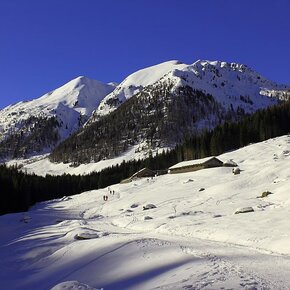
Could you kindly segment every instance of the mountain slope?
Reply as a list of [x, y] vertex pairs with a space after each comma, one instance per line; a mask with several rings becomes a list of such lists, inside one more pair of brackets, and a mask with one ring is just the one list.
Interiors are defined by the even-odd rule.
[[[263, 99], [257, 97], [263, 96], [280, 97], [280, 98], [287, 97], [287, 86], [283, 85], [279, 85], [266, 79], [245, 65], [241, 64], [216, 61], [199, 60], [190, 65], [185, 64], [178, 61], [170, 61], [141, 70], [134, 73], [127, 77], [124, 81], [120, 83], [112, 93], [106, 96], [92, 116], [95, 119], [99, 117], [110, 113], [127, 100], [148, 86], [160, 82], [168, 82], [172, 83], [172, 91], [179, 87], [187, 85], [196, 90], [200, 90], [214, 96], [218, 102], [237, 103], [233, 98], [239, 98], [240, 96], [254, 98], [253, 102], [263, 102]], [[264, 102], [267, 102], [265, 98]]]
[[105, 84], [82, 76], [74, 79], [61, 87], [36, 99], [26, 102], [20, 102], [14, 105], [9, 106], [0, 111], [0, 157], [9, 158], [23, 156], [50, 151], [54, 146], [80, 128], [88, 119], [93, 111], [104, 97], [114, 89], [114, 85]]
[[100, 116], [107, 115], [120, 105], [137, 93], [141, 91], [145, 87], [153, 84], [167, 73], [175, 69], [181, 69], [187, 65], [175, 60], [162, 63], [149, 67], [142, 69], [130, 75], [117, 86], [114, 91], [106, 96], [101, 102], [97, 110], [93, 114], [95, 117]]
[[282, 99], [286, 99], [290, 95], [286, 86], [276, 84], [268, 80], [244, 65], [234, 63], [198, 61], [191, 65], [187, 65], [172, 61], [136, 72], [127, 78], [110, 94], [106, 96], [83, 129], [58, 146], [51, 156], [51, 160], [58, 162], [73, 162], [77, 164], [93, 162], [118, 156], [135, 145], [137, 153], [141, 151], [148, 155], [152, 151], [164, 148], [172, 147], [181, 142], [187, 137], [204, 129], [211, 129], [225, 121], [237, 121], [249, 114], [253, 113], [257, 110], [276, 104]]
[[[72, 196], [37, 204], [26, 213], [11, 214], [0, 217], [0, 277], [2, 289], [38, 289], [40, 284], [45, 289], [50, 289], [55, 285], [62, 283], [57, 289], [73, 286], [78, 287], [80, 283], [67, 281], [78, 281], [98, 289], [236, 289], [289, 289], [290, 281], [290, 237], [289, 222], [290, 216], [289, 179], [290, 135], [281, 137], [250, 145], [235, 151], [229, 152], [218, 157], [224, 161], [232, 159], [237, 163], [242, 171], [239, 175], [232, 175], [232, 168], [222, 167], [178, 174], [169, 174], [148, 179], [144, 178], [125, 184], [116, 184], [106, 188], [95, 190]], [[254, 212], [235, 214], [236, 208], [253, 207]], [[143, 206], [154, 203], [156, 208], [143, 211]], [[272, 192], [267, 197], [261, 198], [263, 191]], [[103, 195], [108, 195], [108, 201], [103, 200]], [[109, 194], [113, 189], [115, 194]]]

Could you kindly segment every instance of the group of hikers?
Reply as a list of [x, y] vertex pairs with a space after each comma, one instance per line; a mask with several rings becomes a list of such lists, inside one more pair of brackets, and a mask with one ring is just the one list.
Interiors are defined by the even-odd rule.
[[[110, 194], [110, 195], [114, 195], [115, 193], [115, 191], [110, 189], [109, 187], [108, 190]], [[104, 201], [108, 201], [108, 195], [106, 194], [107, 195], [103, 195], [103, 199]]]

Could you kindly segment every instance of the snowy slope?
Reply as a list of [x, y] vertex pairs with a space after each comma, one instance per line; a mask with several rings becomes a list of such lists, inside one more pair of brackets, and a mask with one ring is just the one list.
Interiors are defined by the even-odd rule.
[[139, 92], [145, 87], [154, 83], [162, 78], [166, 74], [170, 71], [177, 69], [181, 69], [187, 66], [186, 65], [176, 60], [175, 60], [162, 63], [149, 67], [142, 69], [130, 75], [117, 86], [113, 92], [109, 94], [103, 99], [95, 113], [95, 115], [102, 116], [108, 114], [121, 104], [134, 95]]
[[[124, 161], [129, 161], [140, 158], [143, 159], [147, 157], [143, 152], [137, 153], [135, 151], [137, 148], [137, 146], [134, 147], [118, 157], [110, 159], [102, 160], [98, 162], [92, 162], [80, 165], [76, 167], [71, 163], [64, 163], [62, 162], [58, 163], [50, 162], [48, 154], [34, 156], [28, 159], [21, 158], [10, 160], [5, 163], [9, 166], [15, 165], [21, 167], [21, 170], [26, 172], [30, 174], [36, 174], [41, 176], [45, 176], [46, 174], [55, 175], [70, 174], [81, 175], [88, 174], [95, 171], [99, 171], [105, 168], [118, 164], [120, 164]], [[159, 153], [162, 153], [161, 149]]]
[[27, 102], [20, 102], [14, 105], [11, 105], [5, 108], [0, 111], [0, 142], [6, 139], [12, 134], [20, 133], [28, 136], [36, 125], [33, 123], [29, 123], [29, 127], [25, 126], [25, 121], [32, 117], [37, 119], [34, 122], [39, 118], [48, 119], [55, 116], [59, 124], [57, 130], [61, 141], [78, 129], [87, 121], [93, 111], [99, 104], [102, 99], [113, 90], [115, 86], [111, 84], [105, 84], [82, 76], [72, 80], [61, 87], [38, 98]]
[[141, 70], [129, 76], [110, 94], [105, 97], [97, 109], [81, 131], [57, 146], [50, 156], [50, 160], [56, 163], [73, 163], [77, 165], [119, 157], [127, 151], [137, 146], [136, 153], [142, 152], [146, 155], [166, 147], [173, 148], [190, 136], [197, 134], [206, 129], [210, 130], [226, 121], [231, 122], [237, 122], [256, 111], [276, 104], [290, 97], [290, 90], [284, 85], [279, 85], [266, 79], [248, 67], [241, 64], [216, 61], [205, 61], [199, 60], [190, 65], [183, 64], [177, 61], [170, 61]]
[[[71, 287], [75, 289], [218, 289], [290, 289], [290, 234], [289, 225], [290, 213], [289, 182], [290, 140], [289, 135], [245, 147], [217, 157], [224, 161], [232, 159], [237, 163], [242, 171], [239, 175], [232, 175], [232, 168], [221, 167], [180, 174], [170, 174], [150, 179], [140, 179], [128, 184], [117, 184], [110, 187], [52, 201], [41, 203], [33, 207], [29, 212], [0, 216], [0, 279], [2, 289], [50, 289], [57, 284], [56, 289]], [[242, 214], [234, 214], [237, 208], [253, 207], [254, 212]], [[144, 211], [143, 206], [150, 203], [156, 204], [156, 208]], [[265, 198], [259, 198], [264, 191], [273, 192]], [[108, 195], [108, 202], [103, 202], [103, 195]], [[115, 194], [109, 194], [113, 189]]]
[[[120, 84], [105, 84], [83, 77], [79, 77], [71, 81], [60, 88], [30, 102], [21, 102], [10, 106], [0, 111], [0, 159], [7, 160], [14, 158], [34, 156], [43, 153], [51, 152], [57, 145], [86, 124], [91, 124], [101, 116], [109, 114], [132, 97], [137, 96], [144, 104], [148, 97], [148, 104], [142, 107], [144, 111], [138, 110], [136, 124], [143, 124], [142, 116], [148, 107], [154, 106], [155, 97], [162, 91], [159, 102], [165, 106], [161, 111], [165, 120], [172, 97], [178, 95], [182, 99], [182, 90], [187, 87], [212, 95], [214, 99], [198, 98], [193, 94], [196, 104], [189, 106], [186, 114], [191, 123], [187, 122], [183, 132], [177, 122], [175, 130], [180, 131], [180, 136], [174, 133], [176, 140], [167, 135], [166, 143], [158, 134], [165, 136], [164, 132], [160, 130], [148, 141], [147, 134], [151, 129], [141, 128], [135, 132], [124, 132], [125, 139], [119, 142], [130, 139], [128, 135], [137, 135], [134, 145], [139, 145], [138, 150], [143, 150], [144, 154], [148, 154], [148, 150], [157, 150], [164, 147], [172, 147], [187, 134], [193, 134], [205, 127], [212, 128], [224, 120], [221, 116], [237, 120], [246, 113], [252, 113], [257, 110], [277, 103], [279, 99], [285, 100], [289, 98], [290, 94], [289, 88], [283, 85], [279, 85], [266, 79], [255, 71], [242, 64], [212, 61], [199, 60], [189, 65], [175, 60], [166, 62], [140, 70], [130, 75]], [[112, 148], [108, 147], [106, 151], [109, 156], [100, 157], [95, 154], [93, 160], [112, 158]], [[101, 156], [104, 148], [95, 148]], [[106, 136], [101, 136], [106, 144], [110, 144], [110, 140], [105, 140]], [[79, 151], [86, 150], [90, 151], [90, 148], [80, 148]], [[93, 140], [94, 143], [100, 146], [98, 140]], [[46, 134], [46, 126], [51, 128]], [[53, 118], [55, 118], [54, 122], [49, 123]], [[173, 113], [178, 116], [178, 111]], [[94, 155], [91, 151], [88, 155]], [[169, 99], [165, 100], [169, 94]], [[128, 124], [128, 120], [123, 121]], [[156, 128], [156, 124], [151, 125]], [[64, 160], [55, 160], [59, 162]]]
[[[174, 60], [143, 69], [132, 74], [119, 84], [113, 92], [104, 98], [97, 109], [94, 113], [91, 121], [101, 116], [108, 114], [134, 95], [150, 85], [156, 85], [166, 82], [171, 84], [173, 93], [177, 88], [188, 85], [193, 88], [213, 95], [216, 100], [229, 108], [232, 103], [235, 110], [238, 106], [243, 105], [247, 102], [246, 111], [251, 112], [259, 108], [268, 106], [276, 102], [276, 99], [270, 99], [267, 97], [278, 97], [282, 99], [288, 99], [290, 95], [289, 87], [284, 85], [280, 85], [268, 80], [250, 68], [245, 65], [236, 63], [230, 63], [219, 61], [215, 61], [199, 60], [190, 65]], [[240, 96], [244, 97], [244, 100], [239, 100]]]

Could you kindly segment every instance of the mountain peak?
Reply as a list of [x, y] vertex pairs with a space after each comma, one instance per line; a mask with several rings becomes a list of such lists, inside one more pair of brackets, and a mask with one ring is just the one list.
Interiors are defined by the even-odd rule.
[[244, 72], [246, 69], [250, 71], [254, 71], [246, 65], [244, 64], [232, 62], [228, 62], [216, 60], [212, 61], [213, 60], [204, 60], [200, 59], [195, 62], [192, 65], [196, 67], [200, 67], [205, 68], [209, 67], [224, 68], [228, 68], [232, 70], [236, 70], [242, 72]]
[[[100, 104], [98, 108], [93, 114], [91, 121], [95, 120], [102, 116], [110, 113], [127, 100], [141, 91], [146, 87], [166, 81], [170, 82], [174, 89], [186, 85], [191, 87], [213, 95], [222, 103], [224, 102], [231, 103], [229, 97], [234, 98], [241, 95], [254, 96], [258, 102], [262, 95], [269, 96], [277, 95], [277, 91], [286, 88], [268, 80], [244, 64], [214, 60], [206, 60], [200, 59], [192, 64], [186, 64], [178, 60], [171, 60], [139, 70], [130, 75], [117, 86], [114, 91], [105, 97]], [[274, 90], [276, 93], [270, 93], [266, 90]], [[266, 104], [269, 101], [265, 100]]]
[[[132, 102], [124, 109], [131, 107], [133, 112], [146, 110], [148, 116], [157, 112], [165, 114], [167, 109], [171, 112], [176, 109], [176, 116], [181, 113], [175, 108], [169, 106], [174, 103], [189, 102], [193, 107], [186, 105], [188, 116], [194, 115], [190, 120], [188, 132], [198, 131], [202, 127], [212, 128], [221, 120], [220, 116], [225, 114], [228, 118], [252, 113], [258, 109], [272, 105], [283, 99], [289, 99], [289, 92], [286, 86], [279, 85], [266, 79], [250, 68], [243, 64], [220, 61], [203, 60], [199, 59], [192, 64], [186, 64], [178, 60], [172, 60], [138, 70], [127, 77], [118, 85], [112, 83], [106, 84], [82, 75], [78, 76], [62, 86], [32, 101], [19, 103], [1, 110], [0, 123], [0, 146], [8, 148], [8, 143], [3, 142], [10, 136], [14, 143], [9, 145], [11, 149], [11, 154], [15, 154], [19, 141], [23, 143], [23, 152], [41, 152], [45, 145], [49, 150], [58, 143], [68, 137], [86, 124], [85, 129], [103, 116], [109, 114], [134, 96], [138, 99], [136, 103]], [[165, 146], [172, 144], [177, 141], [159, 128], [155, 132], [161, 132], [171, 143]], [[150, 107], [156, 105], [160, 100], [160, 106], [148, 111]], [[40, 123], [41, 127], [38, 134], [34, 133], [36, 128]], [[50, 137], [44, 128], [51, 126]], [[142, 115], [139, 122], [146, 124], [151, 120], [144, 121]], [[39, 136], [48, 141], [41, 143], [36, 140], [41, 140]], [[180, 131], [176, 124], [176, 137]], [[143, 102], [143, 106], [139, 107], [135, 104]], [[34, 149], [37, 141], [40, 148]], [[25, 140], [31, 140], [28, 147]], [[120, 122], [126, 127], [129, 121], [124, 123]], [[138, 136], [144, 136], [141, 130]], [[134, 143], [129, 135], [127, 139]], [[89, 135], [90, 139], [95, 133]], [[35, 140], [29, 136], [35, 136]]]
[[97, 80], [89, 78], [85, 76], [78, 76], [67, 83], [63, 86], [61, 87], [68, 87], [71, 89], [75, 89], [80, 87], [84, 85], [91, 86], [113, 86], [113, 84], [111, 83], [107, 84]]
[[[99, 104], [106, 95], [113, 91], [115, 86], [103, 83], [83, 76], [79, 76], [58, 88], [36, 99], [26, 102], [20, 102], [14, 105], [1, 109], [0, 124], [0, 145], [6, 146], [5, 141], [9, 136], [13, 136], [17, 141], [14, 145], [10, 143], [11, 152], [7, 152], [7, 154], [18, 156], [17, 154], [22, 155], [33, 153], [49, 152], [56, 144], [66, 138], [81, 127], [87, 120], [93, 111]], [[27, 139], [32, 144], [23, 145], [24, 149], [16, 154], [13, 150], [16, 148], [15, 144], [25, 143]], [[33, 139], [34, 133], [36, 127], [38, 130], [39, 138]]]

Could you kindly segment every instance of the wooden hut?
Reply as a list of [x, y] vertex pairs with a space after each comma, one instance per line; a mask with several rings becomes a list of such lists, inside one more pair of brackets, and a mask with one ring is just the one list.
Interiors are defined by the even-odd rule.
[[231, 159], [226, 161], [223, 163], [224, 168], [225, 167], [237, 167], [238, 166], [236, 162], [235, 162]]
[[144, 168], [135, 173], [129, 178], [133, 179], [147, 177], [154, 177], [156, 173], [156, 172], [148, 168]]
[[169, 173], [180, 173], [196, 171], [202, 169], [208, 168], [219, 167], [223, 166], [223, 162], [218, 159], [219, 158], [213, 157], [206, 157], [208, 158], [199, 159], [195, 160], [185, 161], [178, 163], [173, 166], [169, 168]]
[[154, 171], [148, 168], [144, 168], [135, 173], [130, 177], [121, 181], [121, 183], [126, 183], [130, 182], [135, 179], [141, 178], [145, 178], [154, 177], [156, 175], [156, 171]]

